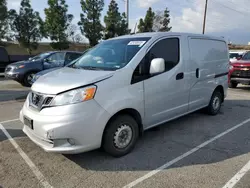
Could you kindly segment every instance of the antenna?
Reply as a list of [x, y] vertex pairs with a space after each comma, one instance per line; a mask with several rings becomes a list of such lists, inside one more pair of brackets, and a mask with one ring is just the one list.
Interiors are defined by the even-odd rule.
[[136, 33], [137, 23], [137, 21], [134, 28], [134, 35]]

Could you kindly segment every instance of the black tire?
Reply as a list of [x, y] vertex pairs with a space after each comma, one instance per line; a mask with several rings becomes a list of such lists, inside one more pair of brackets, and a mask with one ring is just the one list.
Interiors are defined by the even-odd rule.
[[[139, 136], [139, 128], [137, 123], [134, 118], [128, 115], [119, 115], [109, 122], [104, 132], [103, 140], [103, 144], [102, 144], [104, 151], [113, 156], [114, 157], [120, 157], [125, 155], [132, 151], [134, 147]], [[119, 129], [121, 130], [125, 128], [124, 127], [129, 129], [128, 127], [130, 127], [130, 134], [132, 132], [131, 138], [127, 145], [123, 148], [119, 148], [115, 143], [118, 137], [119, 136], [115, 137], [117, 133], [118, 135]]]
[[27, 87], [31, 87], [32, 84], [29, 79], [31, 78], [29, 77], [37, 73], [33, 72], [30, 72], [28, 73], [24, 76], [24, 77], [22, 85]]
[[206, 112], [210, 115], [217, 115], [219, 112], [222, 104], [223, 98], [223, 96], [221, 92], [217, 90], [215, 91], [214, 92], [212, 96], [209, 104], [206, 110], [208, 111]]
[[230, 82], [228, 86], [230, 87], [228, 88], [236, 88], [238, 84], [239, 83], [231, 82]]

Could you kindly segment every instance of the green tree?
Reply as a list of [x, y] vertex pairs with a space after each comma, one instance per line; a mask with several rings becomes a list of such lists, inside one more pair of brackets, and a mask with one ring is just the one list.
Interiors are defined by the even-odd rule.
[[144, 22], [142, 18], [139, 20], [138, 29], [139, 34], [140, 33], [144, 32]]
[[170, 22], [170, 13], [167, 7], [164, 12], [164, 14], [162, 22], [162, 26], [159, 31], [166, 31], [166, 32], [171, 30], [173, 28], [169, 26]]
[[143, 19], [140, 19], [138, 26], [138, 30], [140, 30], [137, 32], [152, 32], [153, 30], [153, 25], [154, 21], [155, 13], [153, 12], [151, 7], [148, 8], [150, 9], [148, 9], [145, 17], [143, 21]]
[[10, 25], [13, 33], [13, 37], [17, 40], [22, 47], [26, 48], [29, 54], [31, 54], [32, 50], [36, 49], [38, 46], [38, 41], [42, 40], [43, 35], [43, 31], [42, 26], [43, 28], [43, 23], [41, 18], [39, 15], [39, 13], [33, 10], [30, 3], [30, 0], [22, 0], [21, 2], [21, 6], [19, 12], [19, 14], [14, 10], [13, 9], [9, 11], [9, 15]]
[[0, 0], [0, 42], [3, 39], [5, 39], [7, 33], [8, 27], [8, 13], [6, 0]]
[[128, 34], [132, 31], [129, 29], [128, 28], [127, 18], [125, 13], [122, 13], [121, 20], [120, 19], [120, 23], [119, 27], [120, 25], [118, 32], [118, 36]]
[[82, 34], [86, 36], [86, 38], [88, 38], [90, 45], [91, 46], [95, 46], [102, 37], [103, 26], [101, 25], [100, 16], [101, 18], [101, 13], [103, 9], [104, 5], [104, 0], [81, 0], [81, 7], [83, 12], [80, 15], [81, 19], [78, 24], [80, 27]]
[[111, 0], [107, 13], [108, 14], [104, 17], [105, 29], [105, 34], [104, 38], [106, 39], [116, 37], [114, 36], [118, 36], [123, 35], [128, 33], [128, 29], [127, 28], [128, 26], [125, 13], [124, 13], [121, 15], [119, 11], [118, 5], [115, 0]]
[[68, 11], [68, 6], [65, 1], [66, 0], [48, 0], [48, 3], [49, 7], [44, 10], [45, 12], [46, 17], [45, 22], [45, 28], [44, 26], [47, 35], [50, 39], [52, 41], [50, 45], [54, 49], [56, 49], [61, 50], [70, 48], [69, 47], [68, 36], [67, 31], [69, 26], [73, 19], [73, 15], [67, 13]]
[[144, 32], [152, 32], [153, 30], [153, 25], [155, 13], [153, 12], [151, 7], [150, 6], [146, 14], [144, 21]]

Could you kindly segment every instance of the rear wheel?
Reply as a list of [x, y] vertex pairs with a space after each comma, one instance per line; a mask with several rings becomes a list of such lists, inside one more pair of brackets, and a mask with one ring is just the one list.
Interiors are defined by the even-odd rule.
[[27, 87], [32, 87], [30, 86], [34, 83], [32, 83], [32, 79], [33, 79], [36, 73], [35, 72], [31, 72], [29, 73], [28, 73], [24, 76], [23, 85]]
[[236, 88], [238, 84], [239, 83], [231, 82], [229, 84], [229, 88]]
[[106, 152], [115, 157], [120, 157], [125, 155], [129, 153], [134, 147], [138, 138], [139, 134], [139, 128], [137, 122], [131, 116], [127, 115], [119, 115], [112, 120], [111, 121], [107, 126], [107, 127], [104, 132], [103, 144], [103, 148]]
[[215, 90], [212, 96], [209, 104], [207, 108], [207, 113], [210, 115], [217, 115], [219, 112], [222, 104], [223, 98], [222, 93], [220, 91], [216, 90], [216, 92]]

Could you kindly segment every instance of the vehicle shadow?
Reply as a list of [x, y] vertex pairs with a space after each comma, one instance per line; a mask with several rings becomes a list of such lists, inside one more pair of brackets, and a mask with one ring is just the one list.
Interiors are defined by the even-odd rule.
[[[162, 125], [155, 129], [149, 130], [144, 133], [131, 153], [121, 158], [113, 158], [100, 149], [82, 154], [72, 155], [64, 155], [70, 160], [86, 170], [101, 171], [145, 171], [155, 169], [179, 156], [219, 134], [225, 131], [249, 118], [250, 106], [250, 100], [226, 100], [226, 101], [220, 113], [216, 116], [209, 116], [200, 111], [194, 113]], [[245, 154], [250, 152], [250, 126], [245, 125], [234, 131], [234, 134], [228, 134], [201, 149], [192, 155], [199, 155], [193, 160], [183, 160], [171, 167], [172, 168], [179, 166], [186, 166], [198, 164], [206, 164], [219, 162], [228, 159]]]
[[27, 96], [29, 92], [30, 91], [25, 89], [23, 90], [13, 90], [9, 89], [11, 90], [0, 90], [0, 102], [4, 102], [14, 100], [24, 100]]

